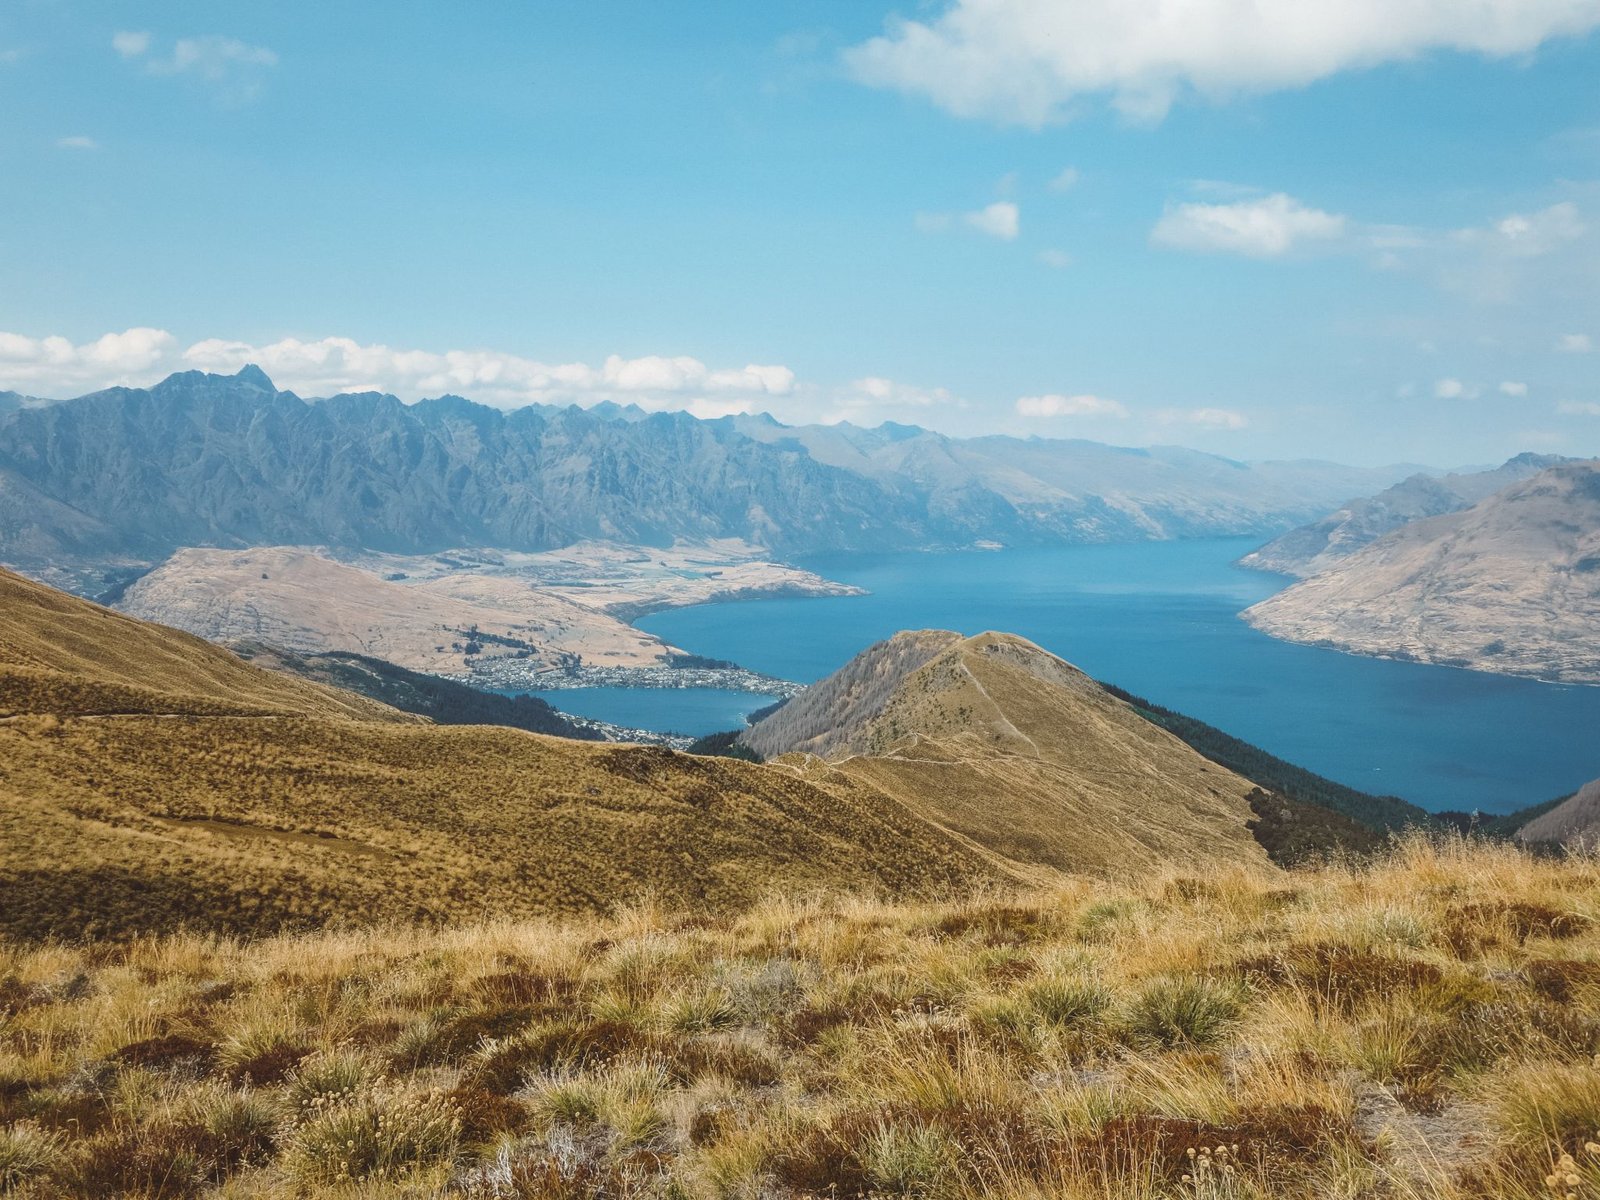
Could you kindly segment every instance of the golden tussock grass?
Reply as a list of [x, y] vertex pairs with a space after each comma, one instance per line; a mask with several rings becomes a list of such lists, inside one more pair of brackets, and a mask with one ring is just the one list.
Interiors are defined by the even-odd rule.
[[1535, 859], [1507, 847], [1414, 839], [1373, 865], [1110, 885], [1078, 879], [1042, 892], [899, 903], [851, 897], [772, 898], [714, 917], [666, 904], [640, 904], [600, 917], [288, 934], [253, 940], [180, 933], [109, 943], [0, 943], [0, 1191], [13, 1196], [418, 1197], [1001, 1197], [1112, 1200], [1365, 1197], [1447, 1200], [1600, 1196], [1600, 863]]

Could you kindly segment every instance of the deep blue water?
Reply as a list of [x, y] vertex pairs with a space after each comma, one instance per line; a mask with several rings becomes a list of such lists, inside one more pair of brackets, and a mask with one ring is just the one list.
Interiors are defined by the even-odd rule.
[[[803, 561], [810, 570], [870, 589], [867, 597], [751, 601], [666, 611], [641, 620], [639, 625], [692, 653], [734, 660], [755, 670], [809, 683], [835, 669], [866, 646], [901, 629], [939, 627], [970, 634], [993, 628], [1026, 636], [1097, 677], [1207, 722], [1307, 768], [1362, 790], [1399, 795], [1426, 807], [1505, 811], [1563, 794], [1600, 775], [1600, 687], [1558, 686], [1453, 669], [1369, 659], [1277, 641], [1248, 628], [1235, 614], [1278, 589], [1286, 581], [1230, 565], [1257, 543], [1244, 538], [1042, 550], [826, 557]], [[614, 707], [598, 705], [589, 715], [642, 727], [707, 732], [687, 715], [709, 711], [682, 691], [621, 691]], [[546, 697], [559, 707], [571, 707], [562, 693]]]
[[529, 692], [564, 712], [633, 728], [700, 736], [704, 734], [744, 727], [746, 714], [775, 702], [775, 697], [740, 691], [703, 688], [675, 689], [598, 687]]

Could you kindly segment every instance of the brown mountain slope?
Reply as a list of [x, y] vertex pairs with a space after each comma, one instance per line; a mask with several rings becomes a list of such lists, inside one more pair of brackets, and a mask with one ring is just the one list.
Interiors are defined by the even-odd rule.
[[1037, 877], [1042, 870], [1105, 872], [1142, 869], [1171, 860], [1266, 867], [1266, 856], [1249, 831], [1251, 783], [1207, 760], [1112, 696], [1080, 671], [1021, 638], [992, 632], [969, 638], [942, 630], [901, 634], [873, 647], [746, 733], [747, 745], [767, 757], [801, 751], [817, 756], [779, 760], [803, 779], [834, 785], [845, 781], [878, 789], [935, 825], [956, 834], [1015, 877]]
[[1416, 522], [1394, 531], [1321, 574], [1294, 585], [1245, 611], [1245, 620], [1273, 636], [1361, 653], [1576, 682], [1600, 683], [1600, 462], [1586, 461], [1552, 468], [1499, 492], [1466, 511]]
[[431, 726], [372, 702], [259, 669], [185, 634], [131, 620], [10, 575], [0, 576], [0, 934], [17, 936], [119, 934], [181, 926], [255, 932], [289, 927], [599, 911], [653, 895], [674, 908], [721, 909], [752, 902], [769, 889], [858, 889], [908, 895], [962, 890], [999, 876], [981, 855], [883, 795], [847, 786], [825, 790], [781, 771], [641, 747], [597, 746], [499, 728]]
[[1555, 845], [1591, 851], [1600, 846], [1600, 779], [1589, 783], [1555, 807], [1533, 818], [1516, 830], [1515, 837], [1526, 844]]
[[0, 716], [37, 712], [78, 715], [129, 712], [208, 715], [289, 714], [318, 717], [350, 717], [376, 721], [413, 722], [417, 719], [356, 695], [252, 667], [232, 653], [186, 633], [126, 617], [0, 568]]
[[[259, 641], [299, 653], [347, 652], [372, 656], [408, 669], [463, 676], [498, 659], [515, 660], [531, 668], [552, 668], [576, 654], [599, 666], [660, 666], [671, 647], [612, 616], [531, 585], [526, 579], [462, 573], [403, 583], [302, 547], [264, 547], [245, 550], [184, 548], [129, 587], [117, 606], [129, 615], [178, 627], [217, 642]], [[478, 646], [469, 629], [488, 635]]]

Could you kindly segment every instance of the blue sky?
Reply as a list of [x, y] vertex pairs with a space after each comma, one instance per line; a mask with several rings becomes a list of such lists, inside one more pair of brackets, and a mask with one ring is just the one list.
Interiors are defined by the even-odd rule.
[[303, 394], [379, 387], [412, 399], [449, 390], [497, 404], [610, 398], [712, 414], [746, 408], [793, 419], [903, 420], [959, 433], [1003, 432], [1194, 445], [1239, 457], [1315, 456], [1453, 464], [1494, 460], [1523, 449], [1600, 452], [1600, 0], [1351, 0], [1335, 7], [1276, 0], [1176, 0], [1154, 21], [1155, 0], [964, 0], [940, 3], [518, 3], [345, 5], [11, 1], [0, 27], [0, 387], [51, 396], [252, 360]]

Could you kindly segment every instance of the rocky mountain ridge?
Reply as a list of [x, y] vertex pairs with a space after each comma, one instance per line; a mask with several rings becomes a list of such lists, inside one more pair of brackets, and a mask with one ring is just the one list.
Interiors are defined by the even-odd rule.
[[92, 594], [186, 546], [321, 545], [426, 554], [458, 546], [537, 551], [595, 538], [646, 545], [736, 537], [777, 554], [954, 546], [990, 541], [1017, 545], [1267, 532], [1325, 511], [1344, 496], [1395, 481], [1404, 469], [1361, 470], [1320, 463], [1246, 464], [1178, 449], [1132, 450], [1084, 442], [1010, 438], [954, 439], [910, 426], [789, 428], [762, 416], [701, 420], [684, 413], [535, 406], [505, 413], [451, 395], [410, 405], [374, 392], [309, 401], [275, 388], [260, 370], [249, 366], [233, 377], [181, 372], [148, 389], [114, 388], [76, 399], [0, 413], [0, 559]]

